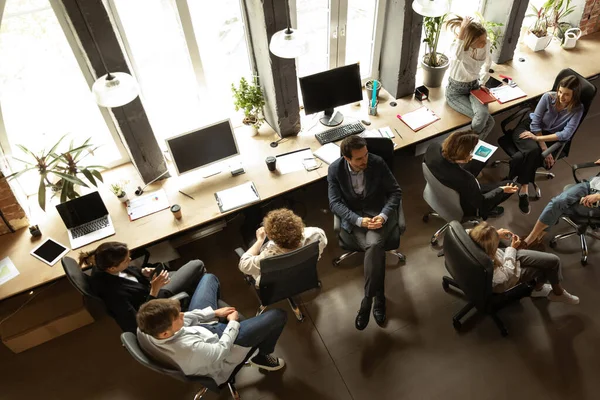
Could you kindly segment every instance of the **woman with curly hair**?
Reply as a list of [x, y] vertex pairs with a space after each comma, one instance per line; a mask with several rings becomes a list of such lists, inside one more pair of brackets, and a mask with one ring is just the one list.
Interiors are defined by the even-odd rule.
[[[269, 212], [263, 220], [263, 226], [256, 231], [256, 241], [242, 256], [239, 263], [239, 269], [244, 273], [253, 277], [258, 288], [260, 280], [260, 260], [269, 257], [284, 254], [304, 246], [315, 241], [319, 241], [319, 259], [327, 243], [327, 238], [323, 230], [316, 227], [305, 227], [301, 218], [288, 209], [283, 208]], [[267, 236], [269, 240], [265, 242]]]

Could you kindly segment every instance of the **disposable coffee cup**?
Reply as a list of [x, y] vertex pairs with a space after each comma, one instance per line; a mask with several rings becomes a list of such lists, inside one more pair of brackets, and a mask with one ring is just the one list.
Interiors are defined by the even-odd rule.
[[272, 172], [276, 170], [276, 157], [272, 156], [270, 156], [265, 159], [266, 165], [267, 163], [268, 170]]
[[170, 209], [174, 217], [174, 218], [178, 220], [182, 218], [182, 215], [181, 208], [178, 204], [174, 204]]

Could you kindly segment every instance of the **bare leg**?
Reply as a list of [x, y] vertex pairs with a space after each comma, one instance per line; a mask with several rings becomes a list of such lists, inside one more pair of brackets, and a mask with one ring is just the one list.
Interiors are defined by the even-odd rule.
[[529, 245], [536, 241], [537, 240], [541, 239], [545, 234], [545, 229], [549, 226], [539, 221], [541, 220], [537, 220], [532, 231], [530, 233], [525, 239], [525, 243]]

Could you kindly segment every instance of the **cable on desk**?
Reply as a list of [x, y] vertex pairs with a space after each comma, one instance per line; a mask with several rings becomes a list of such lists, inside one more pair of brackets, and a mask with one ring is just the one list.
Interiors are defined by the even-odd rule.
[[9, 319], [13, 317], [15, 315], [26, 305], [30, 302], [36, 297], [40, 294], [44, 292], [58, 282], [58, 280], [57, 280], [46, 287], [40, 290], [33, 294], [30, 294], [30, 297], [20, 306], [13, 312], [6, 317], [4, 319], [0, 320], [0, 326]]

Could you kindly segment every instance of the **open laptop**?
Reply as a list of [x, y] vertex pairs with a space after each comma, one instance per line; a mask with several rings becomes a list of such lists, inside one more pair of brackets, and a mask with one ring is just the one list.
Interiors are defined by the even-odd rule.
[[69, 238], [72, 250], [78, 248], [111, 235], [116, 234], [107, 209], [104, 204], [98, 192], [94, 192], [55, 206], [68, 230]]

